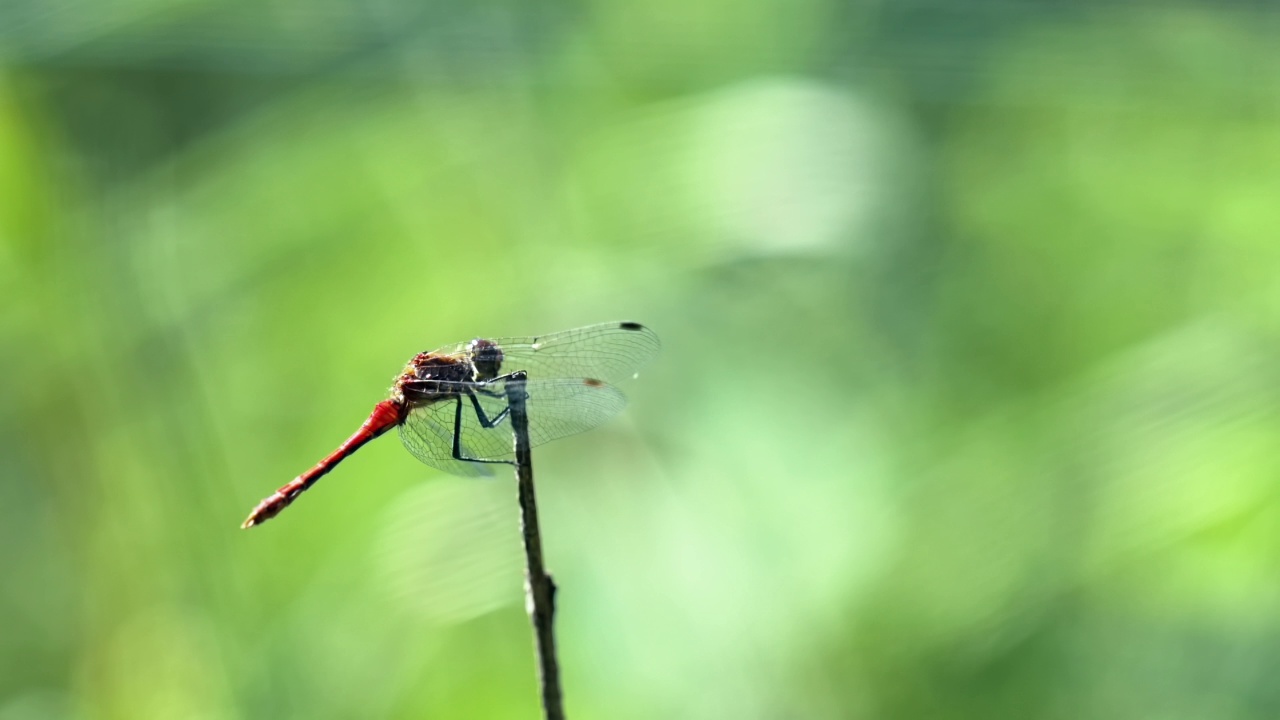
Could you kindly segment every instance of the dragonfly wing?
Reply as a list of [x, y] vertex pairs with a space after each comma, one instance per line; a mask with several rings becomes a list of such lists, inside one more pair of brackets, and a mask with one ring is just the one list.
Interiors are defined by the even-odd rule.
[[[454, 475], [469, 477], [491, 476], [494, 472], [485, 464], [456, 460], [452, 454], [455, 400], [448, 400], [415, 408], [399, 429], [402, 442], [408, 451], [421, 462]], [[476, 457], [464, 441], [462, 449], [464, 456]]]
[[529, 424], [531, 445], [538, 445], [563, 437], [587, 431], [605, 423], [623, 410], [628, 402], [624, 394], [615, 387], [595, 379], [572, 378], [543, 380], [531, 379], [527, 382]]
[[[612, 383], [631, 378], [641, 367], [654, 359], [659, 352], [660, 343], [655, 333], [645, 326], [632, 322], [610, 322], [537, 336], [496, 338], [488, 338], [502, 349], [504, 356], [501, 373], [523, 370], [533, 379], [572, 378], [590, 378]], [[434, 352], [447, 355], [464, 354], [465, 343], [440, 349]]]
[[[572, 379], [530, 380], [526, 384], [530, 442], [534, 446], [597, 427], [619, 413], [626, 405], [626, 398], [617, 388], [596, 380]], [[514, 458], [512, 429], [508, 418], [501, 415], [508, 405], [501, 385], [490, 385], [488, 389], [496, 396], [476, 393], [474, 404], [470, 396], [464, 397], [461, 424], [462, 451], [465, 456], [483, 460], [510, 460]], [[402, 428], [402, 437], [410, 451], [423, 462], [455, 474], [469, 474], [457, 470], [458, 465], [484, 467], [484, 463], [471, 463], [454, 459], [452, 453], [455, 400], [414, 408]], [[489, 423], [502, 416], [495, 426], [486, 426], [476, 408], [477, 403]], [[415, 445], [410, 444], [409, 435], [415, 439]]]

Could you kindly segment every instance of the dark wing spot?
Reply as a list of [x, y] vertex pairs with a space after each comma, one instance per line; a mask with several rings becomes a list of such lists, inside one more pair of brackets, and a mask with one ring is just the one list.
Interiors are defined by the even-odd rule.
[[602, 387], [606, 384], [602, 381], [597, 379], [591, 378], [584, 378], [583, 380], [584, 384], [590, 387]]
[[619, 326], [620, 329], [634, 331], [639, 331], [644, 329], [644, 326], [639, 323], [633, 322], [622, 322]]

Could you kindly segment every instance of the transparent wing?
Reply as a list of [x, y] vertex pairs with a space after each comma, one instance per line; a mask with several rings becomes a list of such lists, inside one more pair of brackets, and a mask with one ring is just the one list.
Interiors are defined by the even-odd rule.
[[[487, 338], [499, 346], [505, 356], [500, 371], [505, 374], [519, 370], [525, 370], [531, 379], [586, 378], [615, 382], [630, 378], [642, 367], [655, 358], [661, 346], [657, 336], [651, 329], [635, 322], [609, 322], [539, 336], [494, 338]], [[465, 353], [465, 342], [436, 350], [439, 354], [456, 355]]]
[[[424, 463], [457, 475], [477, 475], [475, 468], [486, 468], [484, 464], [456, 460], [452, 453], [457, 401], [462, 403], [460, 432], [463, 456], [484, 460], [509, 460], [513, 458], [513, 439], [509, 419], [505, 417], [493, 427], [485, 427], [480, 412], [490, 421], [500, 418], [508, 405], [501, 387], [495, 384], [489, 388], [496, 396], [475, 394], [475, 403], [481, 407], [478, 413], [470, 396], [463, 395], [414, 408], [401, 428], [401, 437], [407, 449]], [[617, 388], [595, 380], [570, 379], [529, 380], [526, 386], [531, 445], [538, 445], [597, 427], [619, 413], [626, 405], [626, 398]]]
[[[400, 425], [399, 430], [402, 443], [411, 454], [422, 462], [454, 475], [469, 477], [491, 476], [493, 472], [486, 464], [460, 461], [453, 458], [452, 451], [454, 416], [454, 402], [449, 400], [437, 404], [415, 409], [406, 422]], [[463, 443], [463, 454], [470, 457], [469, 448]]]

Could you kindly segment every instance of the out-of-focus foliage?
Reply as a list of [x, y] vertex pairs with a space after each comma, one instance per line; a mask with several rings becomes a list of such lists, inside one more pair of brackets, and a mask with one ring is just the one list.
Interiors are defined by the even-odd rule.
[[473, 336], [536, 333], [616, 318], [645, 321], [665, 339], [662, 360], [628, 388], [633, 406], [620, 421], [536, 452], [547, 552], [562, 589], [558, 626], [569, 715], [600, 718], [1273, 718], [1280, 714], [1280, 442], [1280, 44], [1280, 11], [1265, 3], [836, 2], [334, 3], [9, 1], [0, 5], [0, 720], [534, 717], [537, 698], [510, 481], [443, 478], [385, 438], [361, 451], [282, 517], [249, 533], [236, 528], [248, 508], [352, 432], [411, 353]]

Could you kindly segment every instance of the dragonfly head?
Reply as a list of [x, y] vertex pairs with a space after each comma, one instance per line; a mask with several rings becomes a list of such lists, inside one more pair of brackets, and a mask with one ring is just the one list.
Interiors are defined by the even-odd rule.
[[468, 344], [468, 352], [474, 371], [474, 380], [481, 381], [493, 379], [498, 375], [503, 361], [503, 354], [500, 348], [491, 341], [482, 339], [475, 339]]

